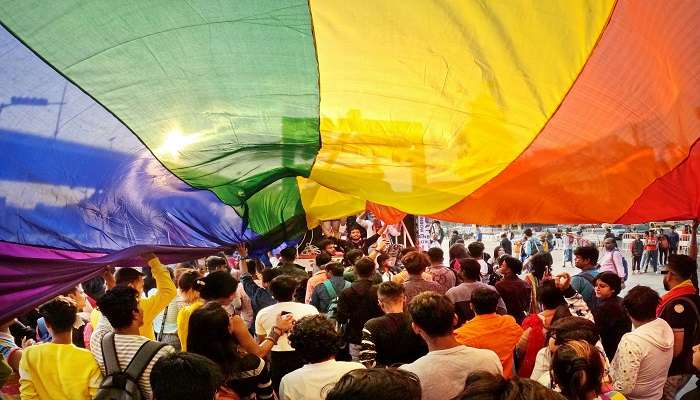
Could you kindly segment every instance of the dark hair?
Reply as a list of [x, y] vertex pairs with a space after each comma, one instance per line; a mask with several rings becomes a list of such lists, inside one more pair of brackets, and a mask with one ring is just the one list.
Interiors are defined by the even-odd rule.
[[421, 293], [414, 297], [408, 305], [408, 310], [414, 323], [418, 326], [430, 336], [433, 337], [445, 336], [452, 333], [455, 314], [454, 304], [444, 295], [429, 291]]
[[517, 275], [521, 273], [522, 271], [522, 262], [518, 259], [512, 256], [505, 256], [500, 260], [499, 260], [501, 264], [505, 263], [508, 268], [515, 274]]
[[226, 271], [216, 271], [209, 274], [205, 277], [201, 279], [204, 283], [204, 287], [200, 288], [200, 296], [207, 301], [231, 297], [230, 296], [235, 293], [239, 282]]
[[330, 273], [335, 277], [342, 277], [344, 273], [344, 269], [342, 265], [339, 263], [330, 263], [325, 266], [325, 271]]
[[363, 252], [361, 250], [357, 249], [352, 249], [346, 253], [345, 254], [343, 259], [343, 263], [345, 267], [353, 266], [356, 262], [357, 260], [363, 256]]
[[209, 272], [213, 272], [218, 270], [222, 267], [225, 267], [228, 271], [229, 267], [228, 264], [225, 258], [217, 256], [211, 256], [206, 259], [205, 263], [206, 267]]
[[499, 256], [498, 254], [499, 252], [499, 250], [504, 250], [502, 246], [498, 245], [500, 246], [495, 247], [493, 251], [493, 256], [495, 261]]
[[418, 377], [410, 372], [394, 368], [371, 368], [353, 370], [343, 375], [327, 394], [326, 400], [421, 400], [421, 387]]
[[601, 354], [594, 346], [584, 341], [570, 341], [557, 348], [553, 355], [550, 368], [552, 372], [554, 382], [559, 386], [562, 394], [570, 400], [585, 400], [591, 392], [598, 394], [601, 392], [602, 379], [604, 372], [604, 367]]
[[47, 325], [49, 325], [54, 332], [59, 333], [67, 332], [71, 331], [76, 321], [77, 309], [75, 302], [71, 299], [63, 296], [59, 296], [40, 306], [39, 312], [44, 318]]
[[537, 291], [537, 299], [540, 304], [542, 304], [543, 308], [547, 310], [552, 310], [562, 305], [567, 305], [565, 298], [560, 289], [556, 287], [555, 281], [548, 280], [550, 281], [543, 281], [539, 287]]
[[295, 349], [298, 355], [308, 363], [315, 363], [327, 360], [334, 356], [340, 350], [340, 338], [335, 328], [335, 324], [324, 316], [318, 314], [304, 317], [297, 321], [288, 337], [290, 345]]
[[126, 286], [135, 282], [144, 277], [144, 274], [140, 272], [134, 268], [129, 267], [125, 267], [117, 270], [115, 274], [115, 282], [117, 286]]
[[590, 263], [595, 265], [598, 262], [599, 252], [597, 248], [593, 246], [582, 246], [574, 249], [574, 255], [578, 256], [583, 259], [588, 260]]
[[399, 300], [404, 297], [405, 293], [405, 289], [403, 285], [397, 283], [395, 282], [389, 281], [387, 282], [382, 282], [378, 287], [378, 295], [384, 297], [391, 299], [391, 301], [395, 301]]
[[531, 237], [533, 234], [533, 232], [531, 228], [526, 228], [523, 233], [527, 237]]
[[275, 269], [269, 268], [265, 268], [261, 273], [261, 281], [266, 283], [270, 282], [276, 277], [279, 275], [278, 271]]
[[169, 354], [159, 358], [153, 366], [150, 376], [150, 383], [154, 399], [159, 400], [163, 399], [172, 400], [190, 400], [196, 398], [209, 400], [214, 398], [223, 381], [223, 376], [218, 366], [206, 357], [193, 353], [184, 352]]
[[622, 282], [621, 278], [615, 273], [611, 271], [606, 271], [599, 274], [594, 278], [593, 285], [595, 286], [598, 280], [599, 280], [607, 284], [615, 292], [615, 296], [619, 294], [621, 290]]
[[332, 256], [328, 253], [324, 251], [321, 251], [315, 258], [315, 260], [316, 266], [321, 267], [331, 262], [332, 260]]
[[[696, 261], [692, 258], [686, 255], [678, 254], [673, 254], [668, 257], [668, 266], [675, 274], [679, 275], [682, 279], [686, 280], [691, 279], [693, 275], [697, 273], [697, 265]], [[693, 283], [697, 284], [696, 282]]]
[[495, 290], [490, 288], [478, 287], [472, 292], [470, 300], [476, 314], [478, 315], [495, 313], [497, 309], [498, 301], [500, 297], [499, 293]]
[[560, 345], [571, 340], [583, 340], [593, 345], [595, 345], [600, 339], [599, 333], [594, 323], [586, 318], [571, 316], [558, 319], [551, 324], [548, 331], [549, 334], [555, 336], [555, 344]]
[[204, 281], [201, 280], [202, 277], [199, 271], [195, 270], [190, 270], [181, 274], [178, 281], [178, 287], [182, 290], [191, 290], [200, 291], [204, 286]]
[[378, 267], [379, 265], [380, 267], [383, 263], [391, 258], [389, 255], [385, 254], [380, 254], [376, 259]]
[[546, 271], [551, 267], [551, 256], [552, 255], [548, 256], [544, 253], [537, 253], [531, 258], [530, 263], [532, 267], [532, 273], [538, 280], [542, 280]]
[[427, 253], [428, 257], [431, 262], [442, 262], [444, 259], [444, 253], [442, 249], [435, 247], [433, 247], [429, 249]]
[[193, 312], [190, 317], [188, 325], [187, 350], [193, 353], [199, 354], [208, 358], [216, 363], [221, 369], [225, 376], [231, 375], [235, 370], [236, 365], [240, 357], [236, 350], [238, 345], [236, 340], [229, 330], [230, 322], [230, 318], [228, 314], [221, 305], [215, 302], [208, 302]]
[[292, 301], [295, 292], [299, 284], [298, 280], [291, 276], [282, 274], [276, 277], [271, 281], [270, 285], [270, 289], [275, 300], [281, 302]]
[[465, 279], [471, 281], [480, 281], [480, 275], [481, 267], [478, 261], [472, 258], [463, 258], [458, 260], [460, 267], [460, 272]]
[[630, 317], [638, 321], [644, 322], [652, 320], [656, 318], [656, 309], [660, 302], [660, 297], [656, 291], [646, 286], [634, 286], [623, 299], [623, 304]]
[[325, 252], [325, 248], [330, 245], [334, 244], [334, 242], [332, 240], [328, 239], [321, 239], [317, 244], [318, 249], [321, 250], [322, 253]]
[[470, 257], [463, 243], [456, 243], [450, 247], [449, 251], [449, 255], [450, 263], [453, 263], [455, 259], [456, 260], [466, 258]]
[[280, 255], [282, 259], [289, 262], [293, 262], [296, 259], [297, 255], [297, 249], [294, 247], [288, 247], [280, 251]]
[[524, 378], [519, 378], [515, 377], [508, 379], [499, 374], [493, 374], [486, 371], [474, 371], [467, 377], [464, 391], [452, 400], [529, 400], [533, 399], [544, 400], [566, 400], [563, 396], [533, 380]]
[[363, 257], [355, 262], [354, 270], [358, 277], [366, 278], [371, 276], [375, 269], [375, 261], [368, 257]]
[[485, 248], [483, 243], [479, 242], [471, 242], [468, 246], [467, 248], [470, 255], [474, 258], [479, 258], [483, 257], [484, 250]]
[[113, 328], [118, 329], [130, 327], [134, 319], [133, 313], [138, 311], [138, 306], [139, 294], [135, 289], [128, 286], [117, 286], [107, 291], [97, 302], [100, 311], [107, 319]]
[[428, 258], [423, 252], [414, 251], [405, 255], [401, 260], [407, 272], [412, 275], [418, 275], [425, 271], [430, 264], [430, 260]]

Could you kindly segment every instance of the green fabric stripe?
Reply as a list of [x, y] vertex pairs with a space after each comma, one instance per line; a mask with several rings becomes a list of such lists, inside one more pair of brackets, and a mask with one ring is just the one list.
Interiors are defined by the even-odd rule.
[[[271, 188], [254, 196], [259, 190], [281, 178], [299, 175], [308, 176], [319, 147], [319, 101], [317, 64], [311, 31], [310, 15], [307, 1], [275, 0], [224, 1], [69, 1], [47, 3], [38, 0], [12, 1], [0, 0], [0, 19], [34, 50], [124, 121], [171, 171], [194, 187], [213, 190], [227, 204], [243, 207], [249, 198], [250, 224], [261, 234], [285, 222], [276, 219], [298, 214], [300, 205], [298, 189], [292, 190], [286, 179]], [[283, 201], [297, 204], [283, 210], [257, 207], [277, 207]], [[272, 201], [272, 196], [296, 196]]]
[[[301, 201], [296, 178], [289, 177], [277, 180], [252, 196], [243, 207], [237, 207], [237, 211], [247, 219], [251, 229], [259, 233], [271, 234], [276, 239], [282, 239], [287, 240], [292, 239], [307, 230], [305, 212]], [[273, 246], [279, 241], [274, 241], [269, 244]]]

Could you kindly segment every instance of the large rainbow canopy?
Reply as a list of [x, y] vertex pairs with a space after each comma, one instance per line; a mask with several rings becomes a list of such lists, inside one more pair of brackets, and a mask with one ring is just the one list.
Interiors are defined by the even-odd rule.
[[260, 249], [293, 240], [318, 222], [370, 208], [387, 219], [409, 213], [480, 224], [519, 222], [568, 223], [693, 219], [700, 217], [700, 42], [700, 2], [689, 0], [490, 1], [250, 0], [0, 1], [0, 321], [99, 273], [105, 263], [130, 264], [146, 251], [155, 251], [168, 263], [247, 240]]

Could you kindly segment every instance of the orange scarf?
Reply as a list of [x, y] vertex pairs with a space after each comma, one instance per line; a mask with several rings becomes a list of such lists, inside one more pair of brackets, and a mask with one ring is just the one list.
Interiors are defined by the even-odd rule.
[[671, 301], [675, 299], [680, 297], [697, 293], [696, 289], [690, 280], [686, 280], [678, 285], [672, 289], [662, 297], [659, 305], [655, 311], [658, 318], [666, 305]]

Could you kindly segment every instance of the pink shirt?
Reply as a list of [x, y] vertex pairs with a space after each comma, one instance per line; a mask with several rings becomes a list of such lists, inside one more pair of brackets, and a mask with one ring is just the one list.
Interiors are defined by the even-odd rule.
[[623, 262], [621, 253], [617, 248], [611, 252], [605, 251], [602, 257], [600, 258], [599, 263], [600, 266], [599, 271], [602, 272], [608, 271], [615, 272], [618, 276], [624, 280], [625, 275]]

